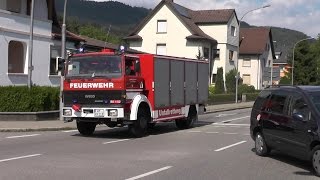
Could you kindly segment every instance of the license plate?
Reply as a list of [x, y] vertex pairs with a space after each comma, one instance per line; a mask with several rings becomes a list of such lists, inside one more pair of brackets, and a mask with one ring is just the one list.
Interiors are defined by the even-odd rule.
[[94, 117], [104, 117], [104, 110], [95, 110], [94, 115]]

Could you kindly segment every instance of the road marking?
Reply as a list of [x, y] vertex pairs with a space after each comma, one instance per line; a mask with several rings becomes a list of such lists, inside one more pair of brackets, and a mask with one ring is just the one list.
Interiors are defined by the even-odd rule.
[[69, 130], [67, 131], [61, 131], [64, 132], [68, 133], [71, 132], [77, 132], [79, 130]]
[[246, 116], [244, 117], [236, 118], [232, 119], [219, 122], [217, 123], [227, 123], [239, 120], [247, 118], [251, 117], [250, 116]]
[[242, 144], [248, 141], [242, 141], [228, 146], [226, 146], [222, 148], [214, 150], [217, 152], [222, 151], [229, 148]]
[[120, 142], [127, 141], [131, 139], [120, 139], [122, 140], [118, 140], [106, 142], [102, 143], [104, 144], [108, 144]]
[[190, 133], [200, 133], [202, 131], [187, 131]]
[[136, 180], [150, 175], [161, 172], [162, 171], [172, 168], [172, 166], [167, 166], [153, 171], [151, 171], [147, 173], [136, 176], [131, 178], [125, 180]]
[[231, 135], [235, 135], [239, 133], [224, 133], [222, 134]]
[[41, 134], [30, 134], [32, 135], [27, 135], [15, 136], [5, 137], [9, 139], [17, 138], [30, 137], [34, 136], [38, 136]]
[[29, 155], [25, 156], [17, 157], [6, 159], [0, 160], [0, 162], [5, 162], [9, 161], [16, 160], [20, 159], [33, 157], [43, 155], [41, 154], [32, 154], [34, 155]]
[[227, 116], [236, 115], [235, 113], [231, 114], [220, 114], [214, 117], [223, 117]]
[[222, 125], [225, 126], [243, 126], [248, 127], [251, 125], [249, 124], [216, 124], [220, 126]]
[[208, 134], [218, 134], [220, 132], [205, 132]]

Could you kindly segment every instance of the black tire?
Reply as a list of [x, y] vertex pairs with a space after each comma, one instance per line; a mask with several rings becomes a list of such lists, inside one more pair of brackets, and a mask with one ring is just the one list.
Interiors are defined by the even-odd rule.
[[97, 124], [94, 122], [87, 122], [77, 121], [77, 128], [80, 134], [85, 135], [83, 136], [88, 136], [92, 135], [95, 130]]
[[312, 162], [312, 166], [315, 172], [315, 175], [319, 177], [320, 177], [320, 146], [318, 145], [317, 147], [316, 145], [313, 149], [311, 154], [312, 154], [311, 160]]
[[198, 116], [197, 111], [195, 106], [191, 106], [189, 110], [188, 117], [185, 119], [179, 119], [175, 120], [176, 126], [179, 129], [187, 129], [193, 127], [195, 122], [198, 120]]
[[156, 125], [156, 123], [148, 123], [148, 127], [149, 129], [153, 129]]
[[262, 133], [258, 132], [257, 132], [255, 136], [255, 153], [259, 156], [266, 156], [270, 153], [270, 149], [267, 145], [263, 136]]
[[148, 124], [150, 117], [148, 117], [148, 113], [144, 110], [139, 108], [137, 120], [133, 122], [134, 123], [129, 126], [129, 130], [132, 135], [138, 138], [145, 136], [147, 132]]

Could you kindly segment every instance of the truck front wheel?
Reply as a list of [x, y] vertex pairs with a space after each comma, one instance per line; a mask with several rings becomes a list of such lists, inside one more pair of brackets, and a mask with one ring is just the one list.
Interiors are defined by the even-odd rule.
[[141, 137], [145, 136], [147, 132], [148, 123], [149, 119], [148, 115], [143, 109], [139, 109], [137, 117], [137, 120], [135, 121], [129, 126], [129, 130], [133, 136], [138, 137], [138, 138]]
[[178, 129], [187, 129], [193, 127], [194, 124], [198, 119], [197, 111], [195, 106], [191, 106], [189, 110], [188, 117], [185, 119], [179, 119], [175, 120], [176, 125]]
[[77, 128], [80, 133], [81, 134], [85, 136], [87, 136], [92, 135], [95, 130], [97, 124], [93, 122], [87, 122], [77, 121]]

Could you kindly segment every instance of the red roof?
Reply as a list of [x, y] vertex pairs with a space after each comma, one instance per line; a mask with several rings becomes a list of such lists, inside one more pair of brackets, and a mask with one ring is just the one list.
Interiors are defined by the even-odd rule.
[[266, 46], [269, 40], [272, 41], [271, 31], [270, 28], [258, 27], [260, 28], [241, 28], [240, 31], [240, 54], [263, 54], [266, 50]]

